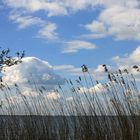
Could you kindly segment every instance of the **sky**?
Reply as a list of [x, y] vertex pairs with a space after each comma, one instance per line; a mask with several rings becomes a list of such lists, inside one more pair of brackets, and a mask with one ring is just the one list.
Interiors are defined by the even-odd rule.
[[[113, 69], [124, 68], [129, 68], [136, 64], [139, 65], [140, 61], [140, 48], [139, 44], [140, 38], [140, 4], [139, 0], [76, 0], [78, 1], [72, 0], [0, 0], [0, 46], [3, 48], [10, 48], [13, 55], [16, 52], [25, 50], [26, 57], [24, 59], [25, 64], [13, 67], [8, 69], [5, 74], [6, 83], [7, 82], [11, 83], [13, 81], [23, 83], [27, 81], [30, 72], [36, 75], [36, 80], [40, 79], [39, 83], [44, 83], [44, 79], [48, 81], [47, 84], [54, 84], [58, 83], [58, 77], [62, 77], [61, 83], [64, 77], [72, 78], [81, 74], [81, 65], [85, 64], [89, 67], [91, 72], [97, 79], [101, 80], [104, 78], [102, 64], [106, 64]], [[140, 76], [136, 72], [132, 71], [133, 73], [137, 75], [137, 80], [140, 80]]]

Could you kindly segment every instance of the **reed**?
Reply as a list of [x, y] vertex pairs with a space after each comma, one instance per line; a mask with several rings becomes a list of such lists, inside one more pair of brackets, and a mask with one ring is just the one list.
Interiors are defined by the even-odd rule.
[[[83, 65], [82, 68], [83, 76], [77, 78], [77, 80], [73, 81], [66, 79], [66, 86], [59, 85], [52, 91], [47, 90], [45, 87], [39, 87], [37, 83], [34, 83], [33, 87], [29, 82], [28, 86], [32, 86], [36, 94], [29, 93], [26, 97], [17, 82], [12, 90], [5, 82], [0, 90], [4, 97], [1, 101], [0, 110], [0, 139], [5, 140], [22, 140], [67, 140], [119, 140], [136, 140], [140, 139], [140, 123], [139, 125], [140, 117], [139, 119], [140, 111], [140, 95], [136, 80], [133, 75], [127, 69], [121, 70], [117, 70], [113, 72], [109, 71], [106, 65], [103, 65], [107, 78], [106, 82], [102, 83], [93, 78], [86, 65]], [[139, 67], [135, 66], [132, 68], [138, 71]], [[52, 96], [54, 93], [56, 96]]]

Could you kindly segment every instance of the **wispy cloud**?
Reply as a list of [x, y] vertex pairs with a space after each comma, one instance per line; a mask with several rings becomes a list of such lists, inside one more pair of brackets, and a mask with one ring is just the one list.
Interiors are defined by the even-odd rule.
[[9, 16], [9, 19], [13, 21], [14, 23], [18, 24], [18, 28], [21, 29], [27, 28], [27, 27], [35, 25], [40, 26], [44, 25], [45, 24], [47, 23], [41, 19], [37, 17], [30, 16], [26, 15], [28, 16], [24, 15], [18, 14], [18, 12], [11, 12]]
[[96, 45], [92, 43], [86, 41], [80, 40], [71, 40], [73, 41], [69, 41], [64, 43], [66, 46], [63, 48], [62, 53], [74, 53], [79, 51], [80, 50], [84, 50], [82, 49], [87, 50], [91, 50], [96, 48]]
[[57, 27], [58, 26], [54, 23], [52, 23], [48, 21], [46, 21], [38, 17], [36, 17], [29, 15], [18, 13], [18, 11], [14, 11], [14, 12], [12, 11], [9, 16], [9, 19], [18, 25], [18, 29], [24, 29], [29, 27], [33, 27], [35, 26], [39, 27], [39, 30], [37, 36], [41, 38], [43, 38], [49, 41], [50, 41], [54, 40], [53, 41], [59, 38], [58, 35], [57, 31], [56, 33]]
[[40, 37], [50, 40], [57, 40], [58, 38], [58, 34], [56, 33], [57, 25], [53, 23], [49, 23], [49, 24], [41, 28], [38, 33]]
[[76, 67], [73, 65], [56, 65], [58, 66], [53, 66], [53, 69], [57, 71], [59, 71], [72, 75], [78, 75], [82, 74], [81, 68], [80, 67]]

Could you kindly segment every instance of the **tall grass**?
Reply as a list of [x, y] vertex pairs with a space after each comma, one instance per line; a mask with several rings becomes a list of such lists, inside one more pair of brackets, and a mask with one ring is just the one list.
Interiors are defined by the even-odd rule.
[[[135, 78], [127, 69], [122, 70], [118, 70], [114, 72], [110, 72], [105, 65], [103, 65], [107, 79], [102, 84], [94, 78], [85, 65], [83, 65], [82, 68], [83, 76], [79, 77], [76, 81], [66, 80], [66, 85], [64, 86], [58, 84], [57, 88], [52, 91], [47, 90], [45, 87], [39, 87], [36, 82], [34, 85], [29, 84], [35, 92], [35, 94], [29, 92], [28, 96], [24, 94], [19, 85], [15, 84], [14, 88], [12, 89], [7, 85], [5, 83], [1, 83], [1, 91], [4, 97], [1, 101], [0, 110], [1, 115], [0, 120], [0, 139], [13, 140], [80, 140], [136, 140], [140, 139], [140, 117], [139, 119], [140, 111], [140, 95]], [[46, 96], [49, 95], [53, 95], [54, 92], [56, 96]], [[135, 66], [134, 69], [139, 70]]]

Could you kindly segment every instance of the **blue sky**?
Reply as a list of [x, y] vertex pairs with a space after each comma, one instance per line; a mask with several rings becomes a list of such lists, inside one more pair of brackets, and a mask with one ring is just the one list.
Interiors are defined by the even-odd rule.
[[[71, 75], [75, 75], [74, 73], [75, 71], [79, 72], [79, 68], [83, 63], [90, 67], [92, 72], [96, 75], [97, 70], [99, 73], [100, 71], [99, 65], [104, 64], [119, 68], [119, 67], [126, 66], [127, 67], [137, 62], [131, 60], [130, 55], [138, 48], [139, 44], [140, 37], [139, 32], [139, 15], [140, 11], [139, 6], [139, 0], [121, 0], [116, 2], [115, 0], [77, 0], [76, 2], [72, 0], [62, 0], [64, 1], [57, 0], [53, 0], [49, 1], [45, 0], [6, 0], [1, 2], [0, 11], [0, 45], [4, 48], [10, 48], [14, 52], [21, 50], [25, 50], [27, 57], [33, 56], [40, 59], [48, 62], [57, 70], [61, 73], [62, 71]], [[120, 58], [115, 62], [111, 59], [117, 56]], [[126, 61], [132, 61], [128, 65]]]

